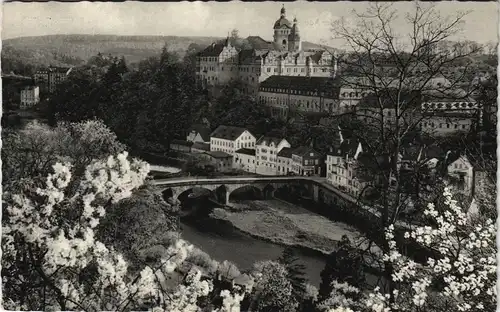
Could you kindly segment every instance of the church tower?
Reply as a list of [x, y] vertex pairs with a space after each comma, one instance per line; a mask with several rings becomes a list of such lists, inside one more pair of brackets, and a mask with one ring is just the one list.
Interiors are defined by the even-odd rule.
[[302, 47], [301, 44], [300, 36], [297, 19], [298, 18], [294, 18], [292, 27], [291, 32], [289, 36], [289, 45], [288, 50], [292, 52], [295, 51], [300, 51]]
[[274, 43], [276, 47], [280, 50], [289, 50], [289, 37], [292, 31], [292, 26], [290, 22], [286, 18], [286, 11], [283, 5], [280, 13], [280, 17], [275, 23], [273, 28], [274, 30]]

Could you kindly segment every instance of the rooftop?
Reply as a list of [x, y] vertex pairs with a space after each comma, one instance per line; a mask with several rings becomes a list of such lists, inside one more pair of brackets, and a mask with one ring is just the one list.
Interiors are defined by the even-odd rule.
[[57, 72], [60, 73], [66, 73], [72, 68], [68, 67], [61, 67], [49, 66], [51, 67], [40, 69], [35, 73]]
[[240, 148], [242, 149], [238, 149], [235, 153], [242, 154], [250, 155], [251, 156], [255, 156], [256, 151], [254, 150], [256, 149]]
[[231, 158], [232, 156], [232, 155], [222, 151], [208, 151], [204, 153], [214, 158]]
[[175, 139], [170, 143], [174, 144], [188, 146], [192, 146], [193, 144], [193, 142], [186, 141], [184, 140], [179, 140]]
[[194, 124], [189, 130], [189, 132], [195, 131], [195, 132], [199, 133], [203, 140], [206, 142], [210, 141], [210, 135], [211, 133], [209, 128], [201, 124]]
[[260, 85], [259, 89], [262, 90], [269, 88], [276, 89], [280, 89], [287, 93], [289, 90], [310, 91], [316, 92], [321, 91], [323, 92], [323, 96], [329, 96], [334, 98], [338, 98], [340, 91], [340, 85], [339, 80], [328, 77], [317, 77], [295, 76], [282, 76], [274, 75], [263, 81]]
[[222, 125], [218, 127], [217, 128], [217, 129], [211, 133], [210, 137], [233, 141], [237, 139], [243, 132], [247, 130], [247, 129], [240, 127], [228, 126]]
[[343, 157], [347, 155], [350, 157], [354, 156], [358, 148], [359, 142], [358, 142], [354, 140], [344, 140], [340, 145], [340, 146], [336, 148], [332, 148], [328, 155], [337, 156], [341, 156]]
[[257, 140], [256, 145], [262, 145], [269, 146], [272, 142], [276, 146], [282, 141], [286, 139], [282, 138], [280, 138], [272, 136], [263, 136]]
[[[292, 153], [294, 155], [305, 157], [304, 156], [312, 157], [316, 157], [320, 156], [320, 153], [319, 153], [312, 148], [308, 146], [302, 146], [295, 148]], [[313, 152], [314, 156], [309, 155]]]
[[223, 42], [221, 43], [213, 43], [206, 48], [198, 54], [198, 56], [205, 57], [213, 56], [214, 57], [218, 57], [223, 50], [225, 46], [225, 43]]
[[208, 143], [198, 142], [194, 142], [192, 146], [193, 149], [197, 149], [207, 151], [211, 150], [210, 149], [210, 144]]
[[[367, 95], [359, 102], [358, 107], [363, 108], [379, 108], [381, 104], [385, 108], [393, 108], [396, 106], [398, 97], [398, 90], [389, 89], [384, 91], [380, 92], [378, 96], [373, 93], [370, 93]], [[407, 109], [413, 107], [420, 106], [422, 98], [421, 93], [417, 91], [402, 91], [399, 95], [399, 102], [403, 109]]]
[[291, 158], [293, 153], [294, 149], [289, 147], [285, 147], [281, 149], [279, 153], [278, 151], [278, 157], [280, 157]]

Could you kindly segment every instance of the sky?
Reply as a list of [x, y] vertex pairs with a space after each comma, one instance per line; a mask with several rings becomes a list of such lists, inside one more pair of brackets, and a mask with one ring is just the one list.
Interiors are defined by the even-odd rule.
[[[278, 2], [181, 2], [159, 3], [130, 1], [117, 3], [103, 2], [76, 2], [72, 3], [54, 2], [11, 2], [3, 4], [2, 38], [6, 39], [15, 37], [57, 34], [88, 34], [209, 36], [223, 37], [234, 28], [238, 29], [241, 37], [252, 35], [260, 36], [267, 40], [272, 40], [272, 26], [279, 17], [282, 3]], [[331, 28], [332, 22], [342, 17], [350, 18], [354, 9], [361, 12], [367, 8], [367, 2], [334, 2], [328, 3], [298, 1], [291, 3], [285, 3], [287, 17], [291, 22], [295, 16], [298, 20], [302, 40], [322, 44], [331, 44], [336, 42], [332, 38]], [[479, 43], [498, 42], [498, 4], [494, 2], [452, 2], [436, 2], [436, 7], [443, 16], [455, 14], [459, 11], [471, 11], [464, 19], [463, 31], [459, 39], [473, 40]], [[412, 6], [411, 2], [393, 3], [398, 12], [408, 12]]]

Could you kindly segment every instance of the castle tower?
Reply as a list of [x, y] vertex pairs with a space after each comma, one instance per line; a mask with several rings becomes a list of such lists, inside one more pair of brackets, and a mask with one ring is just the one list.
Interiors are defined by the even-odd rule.
[[292, 26], [290, 22], [286, 18], [286, 11], [283, 5], [280, 13], [280, 17], [275, 23], [273, 28], [274, 30], [274, 43], [276, 47], [280, 50], [289, 50], [289, 36], [292, 30]]
[[294, 18], [291, 32], [289, 36], [289, 48], [288, 46], [289, 51], [300, 51], [302, 47], [301, 46], [300, 34], [297, 19], [298, 18]]

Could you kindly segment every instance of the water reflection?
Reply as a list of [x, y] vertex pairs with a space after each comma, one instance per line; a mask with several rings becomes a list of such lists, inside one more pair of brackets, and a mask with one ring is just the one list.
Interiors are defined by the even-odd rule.
[[[229, 225], [207, 217], [202, 218], [183, 218], [181, 222], [182, 224], [182, 234], [183, 238], [207, 253], [213, 258], [218, 261], [228, 260], [236, 264], [240, 270], [246, 270], [251, 268], [255, 262], [267, 260], [274, 260], [279, 258], [285, 248], [279, 245], [253, 238], [242, 233], [233, 228]], [[297, 250], [297, 254], [300, 260], [306, 267], [306, 277], [312, 285], [319, 287], [320, 279], [320, 272], [324, 267], [326, 257], [318, 255], [318, 256], [305, 255], [302, 251]]]

